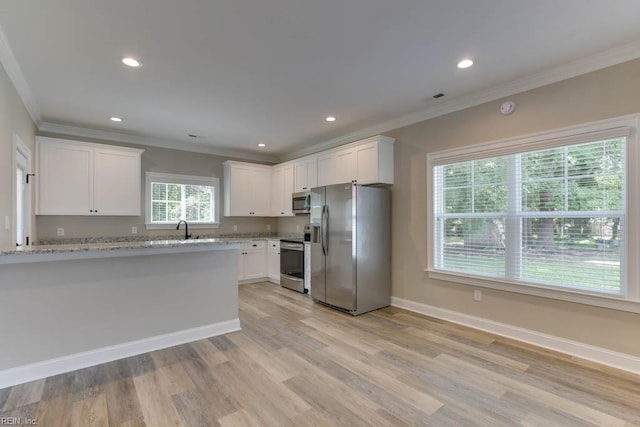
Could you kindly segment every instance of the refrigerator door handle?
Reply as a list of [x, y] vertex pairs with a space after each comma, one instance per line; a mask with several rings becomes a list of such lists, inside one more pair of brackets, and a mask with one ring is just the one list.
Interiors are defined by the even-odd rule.
[[322, 211], [321, 224], [321, 241], [323, 253], [326, 256], [328, 252], [328, 216], [329, 214], [327, 205], [323, 205]]

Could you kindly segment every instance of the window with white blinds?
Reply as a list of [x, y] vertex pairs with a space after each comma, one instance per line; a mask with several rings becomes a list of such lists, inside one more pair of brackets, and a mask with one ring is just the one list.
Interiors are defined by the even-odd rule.
[[493, 149], [463, 150], [436, 153], [429, 161], [432, 185], [431, 194], [432, 244], [430, 270], [499, 280], [508, 283], [613, 297], [628, 297], [628, 270], [627, 184], [629, 137], [634, 129], [619, 127], [614, 129], [567, 136], [547, 140], [525, 141], [521, 144], [497, 144]]
[[214, 178], [147, 172], [146, 177], [146, 226], [161, 226], [157, 228], [167, 225], [173, 227], [181, 220], [185, 220], [191, 225], [216, 225], [218, 221], [219, 180]]

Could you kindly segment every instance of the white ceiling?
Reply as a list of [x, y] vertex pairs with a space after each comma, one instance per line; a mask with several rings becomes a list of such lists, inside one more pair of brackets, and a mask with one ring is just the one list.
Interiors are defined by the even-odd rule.
[[[0, 57], [40, 129], [79, 134], [118, 132], [120, 139], [193, 148], [194, 143], [209, 151], [288, 157], [292, 151], [311, 152], [316, 144], [355, 138], [397, 123], [407, 123], [483, 99], [482, 94], [505, 94], [496, 88], [546, 74], [558, 77], [563, 65], [568, 77], [598, 67], [584, 58], [602, 59], [602, 66], [640, 56], [640, 0], [395, 0], [107, 0], [0, 0], [0, 26], [5, 35]], [[125, 55], [136, 55], [145, 65], [137, 70], [124, 67], [118, 60]], [[458, 70], [455, 63], [467, 55], [477, 62], [471, 69]], [[117, 125], [107, 121], [111, 115], [124, 116], [125, 122]], [[330, 113], [339, 119], [332, 124], [323, 119]], [[441, 91], [447, 96], [436, 101], [431, 96]], [[259, 141], [267, 144], [266, 149], [257, 149]]]

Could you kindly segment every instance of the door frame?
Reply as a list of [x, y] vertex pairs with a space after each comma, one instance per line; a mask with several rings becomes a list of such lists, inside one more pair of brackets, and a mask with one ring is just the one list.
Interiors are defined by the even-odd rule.
[[[32, 156], [31, 152], [18, 135], [13, 133], [12, 156], [12, 215], [11, 238], [15, 246], [16, 243], [17, 231], [17, 184], [16, 180], [17, 158], [18, 152], [27, 159], [27, 174], [31, 173], [32, 163]], [[25, 209], [24, 236], [29, 237], [30, 245], [34, 239], [31, 239], [32, 223], [32, 196], [31, 185], [27, 185], [25, 189]]]

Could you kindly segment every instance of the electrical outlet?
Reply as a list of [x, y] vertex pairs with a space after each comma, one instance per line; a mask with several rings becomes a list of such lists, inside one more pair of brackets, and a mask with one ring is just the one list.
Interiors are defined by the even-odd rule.
[[296, 231], [299, 232], [300, 230], [300, 226], [298, 225], [296, 225]]
[[64, 236], [65, 232], [64, 233], [64, 228], [57, 228], [57, 236]]
[[5, 230], [9, 230], [10, 228], [10, 216], [5, 216], [5, 219], [4, 224]]
[[473, 297], [474, 301], [481, 301], [482, 297], [482, 295], [481, 290], [474, 290], [474, 294]]
[[238, 231], [238, 226], [234, 224], [233, 227], [233, 231], [236, 232]]
[[267, 224], [266, 229], [267, 227], [267, 231], [271, 231], [271, 225], [269, 224]]
[[133, 226], [131, 228], [131, 234], [137, 234], [138, 230], [137, 231], [137, 227]]

